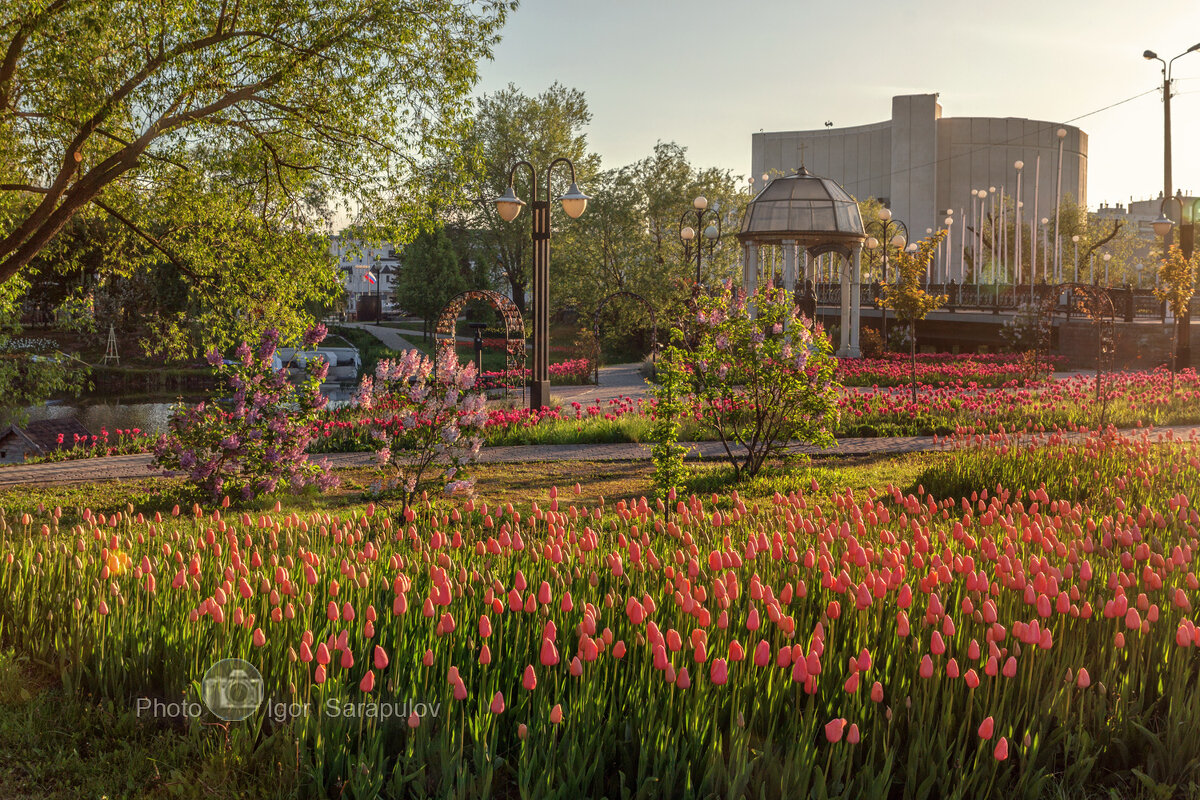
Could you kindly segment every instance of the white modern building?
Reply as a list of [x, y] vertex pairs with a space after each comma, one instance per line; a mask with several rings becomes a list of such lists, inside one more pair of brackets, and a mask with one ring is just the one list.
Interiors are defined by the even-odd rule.
[[395, 281], [399, 263], [395, 248], [389, 243], [370, 244], [357, 238], [341, 235], [330, 237], [330, 248], [343, 275], [343, 284], [347, 293], [349, 314], [356, 312], [358, 299], [363, 296], [374, 296], [378, 294], [383, 300], [385, 308], [394, 294]]
[[[1021, 118], [943, 117], [937, 94], [894, 96], [889, 120], [846, 128], [827, 127], [814, 130], [757, 133], [752, 136], [753, 195], [761, 187], [764, 174], [770, 178], [791, 173], [803, 165], [814, 174], [832, 179], [858, 200], [875, 197], [891, 209], [894, 219], [904, 222], [913, 242], [925, 236], [927, 229], [949, 228], [952, 243], [958, 246], [965, 224], [971, 226], [974, 208], [1005, 195], [1021, 199], [1022, 222], [1053, 214], [1056, 197], [1068, 197], [1087, 205], [1087, 135], [1076, 126]], [[980, 190], [989, 193], [982, 203], [976, 198]], [[955, 221], [948, 226], [944, 223], [948, 216]]]

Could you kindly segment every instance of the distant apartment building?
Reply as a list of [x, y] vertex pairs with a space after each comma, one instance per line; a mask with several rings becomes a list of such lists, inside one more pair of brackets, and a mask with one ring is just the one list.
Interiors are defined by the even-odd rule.
[[386, 309], [393, 296], [399, 263], [395, 248], [389, 243], [370, 244], [362, 240], [349, 236], [340, 235], [331, 237], [330, 244], [331, 250], [343, 275], [342, 282], [347, 294], [347, 313], [357, 313], [358, 301], [364, 296], [380, 296]]
[[772, 177], [791, 173], [803, 164], [816, 175], [833, 179], [859, 201], [874, 196], [890, 208], [895, 218], [904, 222], [913, 241], [924, 237], [927, 229], [940, 230], [952, 208], [951, 238], [957, 243], [965, 220], [969, 225], [974, 191], [982, 189], [1017, 197], [1017, 161], [1022, 162], [1020, 195], [1026, 219], [1032, 219], [1036, 202], [1037, 216], [1052, 216], [1058, 185], [1059, 156], [1061, 143], [1061, 194], [1087, 205], [1087, 135], [1076, 126], [1021, 118], [943, 117], [937, 94], [894, 96], [890, 120], [845, 128], [827, 127], [814, 130], [757, 133], [752, 135], [752, 172], [757, 192], [763, 173]]

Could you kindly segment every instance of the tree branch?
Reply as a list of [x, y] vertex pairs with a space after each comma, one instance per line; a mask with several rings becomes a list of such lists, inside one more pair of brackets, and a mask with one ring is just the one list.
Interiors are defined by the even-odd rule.
[[200, 278], [196, 273], [182, 262], [153, 236], [138, 226], [125, 216], [98, 198], [92, 198], [90, 202], [124, 225], [166, 257], [182, 272], [186, 274], [199, 284]]

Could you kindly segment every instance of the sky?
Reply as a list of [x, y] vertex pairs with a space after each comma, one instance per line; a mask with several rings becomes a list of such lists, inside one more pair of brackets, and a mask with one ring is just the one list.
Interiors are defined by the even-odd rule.
[[[1200, 4], [1192, 0], [1161, 0], [1153, 4], [1107, 0], [1007, 0], [1000, 2], [903, 0], [838, 3], [825, 0], [588, 0], [524, 0], [507, 21], [492, 61], [480, 64], [479, 95], [514, 84], [530, 96], [557, 82], [584, 92], [593, 116], [587, 140], [607, 169], [647, 157], [658, 140], [685, 145], [693, 167], [723, 167], [749, 177], [752, 133], [860, 125], [889, 119], [893, 94], [938, 93], [944, 116], [1022, 117], [1078, 125], [1089, 137], [1088, 206], [1157, 197], [1163, 187], [1163, 117], [1161, 64], [1141, 57], [1148, 48], [1168, 60], [1200, 42]], [[1172, 109], [1173, 186], [1200, 195], [1200, 54], [1199, 50], [1174, 62]]]

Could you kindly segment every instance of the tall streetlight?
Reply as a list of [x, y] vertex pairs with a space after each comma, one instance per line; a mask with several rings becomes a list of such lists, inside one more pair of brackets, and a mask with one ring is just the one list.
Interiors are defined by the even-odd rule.
[[1057, 181], [1056, 190], [1054, 235], [1056, 244], [1054, 259], [1054, 270], [1055, 280], [1061, 280], [1062, 271], [1060, 257], [1060, 243], [1059, 228], [1061, 213], [1062, 162], [1064, 141], [1067, 134], [1067, 129], [1059, 127], [1056, 132], [1059, 143], [1057, 169]]
[[529, 170], [531, 181], [532, 236], [534, 244], [533, 285], [534, 319], [534, 360], [532, 373], [530, 409], [536, 411], [550, 402], [549, 359], [549, 275], [551, 224], [551, 174], [555, 166], [561, 163], [570, 167], [571, 182], [568, 190], [559, 198], [564, 212], [571, 218], [577, 218], [583, 213], [590, 198], [579, 189], [576, 183], [575, 167], [569, 159], [561, 157], [552, 160], [546, 170], [546, 198], [539, 200], [537, 190], [537, 170], [528, 160], [520, 160], [510, 169], [509, 184], [505, 194], [495, 200], [499, 216], [508, 223], [517, 217], [525, 203], [515, 194], [514, 181], [516, 171], [523, 165]]
[[1074, 245], [1074, 282], [1078, 283], [1079, 281], [1078, 245], [1081, 236], [1077, 234], [1072, 236], [1072, 241]]
[[[1157, 60], [1162, 62], [1164, 122], [1164, 206], [1167, 199], [1172, 197], [1172, 165], [1170, 108], [1171, 90], [1171, 67], [1174, 61], [1183, 56], [1200, 49], [1199, 42], [1168, 61], [1163, 61], [1154, 51], [1144, 50], [1143, 57], [1148, 60]], [[1183, 314], [1176, 320], [1177, 332], [1175, 369], [1179, 370], [1190, 363], [1190, 308], [1185, 308]], [[1160, 218], [1154, 225], [1156, 233], [1163, 227], [1163, 252], [1165, 258], [1171, 243], [1172, 225], [1159, 225], [1165, 215], [1160, 212]], [[1181, 202], [1181, 221], [1183, 215]]]
[[[882, 282], [887, 284], [888, 276], [888, 259], [889, 245], [901, 251], [908, 247], [908, 233], [907, 226], [902, 221], [893, 219], [892, 211], [885, 207], [878, 212], [877, 219], [870, 222], [866, 227], [868, 237], [865, 244], [870, 251], [882, 246]], [[887, 335], [887, 309], [884, 307], [882, 317], [882, 334], [885, 342]]]
[[[1172, 200], [1179, 205], [1180, 217], [1180, 250], [1185, 259], [1191, 260], [1194, 244], [1194, 212], [1190, 209], [1185, 209], [1181, 195], [1165, 196], [1160, 207], [1160, 216], [1151, 224], [1155, 233], [1163, 237], [1164, 243], [1164, 258], [1167, 258], [1168, 244], [1175, 222], [1165, 214], [1165, 205]], [[1190, 349], [1190, 302], [1176, 319], [1176, 352], [1174, 366], [1175, 371], [1180, 371], [1191, 364]]]
[[1016, 238], [1015, 245], [1015, 260], [1014, 283], [1018, 283], [1021, 275], [1021, 246], [1022, 234], [1020, 210], [1021, 206], [1021, 181], [1024, 162], [1018, 159], [1013, 165], [1016, 172], [1016, 198], [1014, 202], [1015, 226], [1014, 224]]
[[1049, 264], [1048, 247], [1048, 227], [1049, 219], [1044, 217], [1041, 220], [1043, 244], [1042, 252], [1043, 256], [1043, 279], [1045, 283], [1050, 284], [1052, 278], [1051, 271], [1051, 265]]
[[[709, 208], [708, 201], [704, 196], [698, 196], [693, 201], [693, 212], [686, 212], [681, 216], [679, 232], [679, 237], [685, 248], [685, 261], [691, 261], [693, 246], [695, 251], [696, 271], [696, 287], [701, 285], [701, 262], [703, 249], [707, 244], [710, 263], [715, 246], [721, 235], [721, 220], [716, 208]], [[685, 225], [691, 213], [695, 213], [695, 228]], [[702, 227], [707, 214], [713, 218], [706, 227]], [[698, 234], [703, 236], [703, 240], [696, 240]]]

